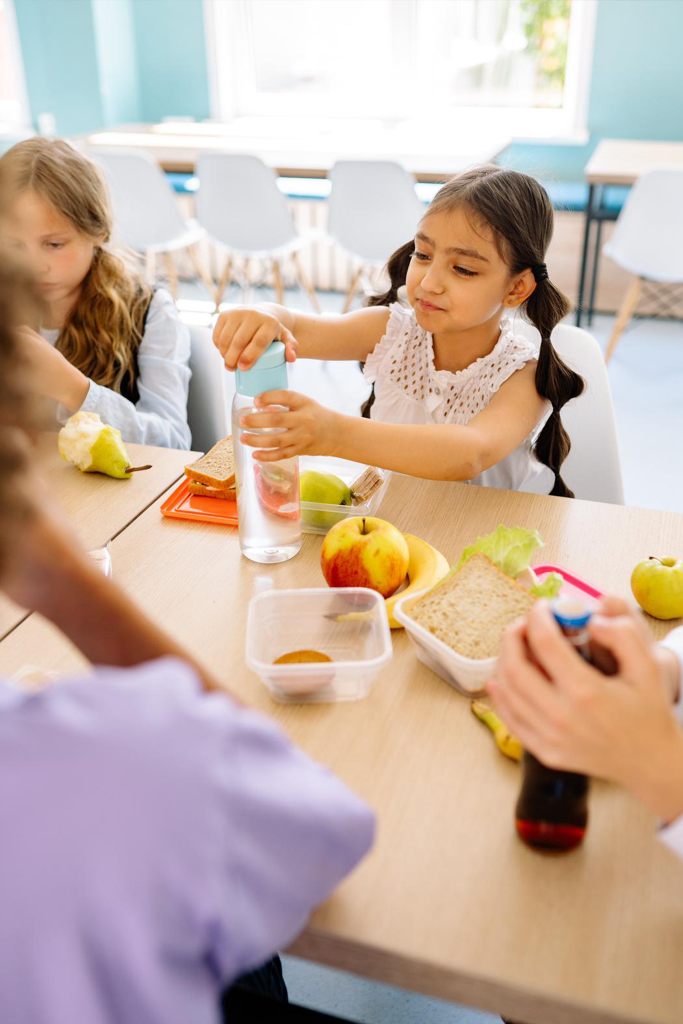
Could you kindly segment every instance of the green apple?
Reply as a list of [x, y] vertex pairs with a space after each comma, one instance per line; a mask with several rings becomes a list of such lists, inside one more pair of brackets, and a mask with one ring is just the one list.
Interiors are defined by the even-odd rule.
[[631, 588], [636, 599], [645, 612], [656, 618], [665, 620], [683, 617], [683, 560], [673, 557], [659, 558], [652, 556], [636, 564], [631, 577]]
[[[300, 477], [300, 495], [301, 501], [310, 503], [341, 506], [351, 506], [351, 494], [348, 486], [339, 478], [333, 474], [309, 470], [302, 473]], [[338, 513], [319, 510], [302, 509], [302, 519], [312, 525], [320, 528], [329, 529], [343, 517]]]

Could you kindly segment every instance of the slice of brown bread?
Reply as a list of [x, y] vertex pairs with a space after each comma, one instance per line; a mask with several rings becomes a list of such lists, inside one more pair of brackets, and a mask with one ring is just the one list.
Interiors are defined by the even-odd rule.
[[185, 473], [190, 480], [218, 489], [223, 489], [234, 486], [235, 474], [235, 463], [232, 437], [230, 436], [216, 443], [204, 456], [195, 462], [185, 467]]
[[234, 487], [218, 488], [214, 488], [192, 480], [188, 480], [188, 488], [190, 493], [206, 497], [220, 498], [226, 500], [236, 501], [236, 491]]
[[532, 594], [497, 568], [484, 553], [474, 554], [457, 572], [450, 575], [416, 602], [410, 613], [414, 620], [461, 655], [474, 659], [483, 659], [497, 655], [504, 630], [511, 622], [527, 613], [536, 599]]

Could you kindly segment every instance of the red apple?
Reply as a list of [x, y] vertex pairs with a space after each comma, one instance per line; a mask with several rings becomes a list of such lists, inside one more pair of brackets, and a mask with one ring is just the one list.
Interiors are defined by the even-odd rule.
[[409, 552], [407, 543], [401, 532], [389, 522], [374, 517], [353, 517], [342, 520], [329, 530], [322, 545], [321, 558], [321, 567], [328, 585], [334, 587], [367, 587], [376, 591], [386, 598], [395, 592], [406, 577], [409, 563]]

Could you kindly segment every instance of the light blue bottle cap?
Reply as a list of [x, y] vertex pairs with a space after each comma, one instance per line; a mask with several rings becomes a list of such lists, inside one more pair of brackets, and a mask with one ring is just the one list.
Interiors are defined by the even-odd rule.
[[255, 397], [267, 391], [279, 389], [288, 389], [288, 378], [284, 344], [279, 341], [274, 341], [250, 369], [236, 371], [236, 389], [239, 394], [251, 397]]
[[551, 602], [550, 608], [556, 620], [561, 627], [579, 629], [585, 627], [592, 617], [592, 612], [580, 599], [572, 597], [558, 597]]

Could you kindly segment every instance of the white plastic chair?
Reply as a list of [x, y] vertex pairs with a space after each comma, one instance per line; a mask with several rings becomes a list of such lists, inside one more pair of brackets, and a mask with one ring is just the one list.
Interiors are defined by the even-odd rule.
[[274, 172], [259, 158], [253, 155], [218, 153], [200, 153], [196, 164], [199, 186], [196, 206], [197, 218], [215, 244], [226, 251], [227, 258], [215, 295], [216, 310], [232, 277], [235, 258], [243, 259], [243, 294], [249, 291], [248, 274], [249, 261], [256, 258], [272, 265], [277, 302], [283, 304], [282, 261], [291, 256], [298, 280], [306, 290], [316, 311], [321, 312], [316, 293], [301, 264], [298, 251], [309, 242], [309, 238], [298, 233], [284, 195], [279, 190]]
[[[571, 450], [562, 468], [562, 477], [577, 498], [615, 504], [624, 504], [623, 484], [612, 401], [606, 367], [601, 350], [596, 340], [586, 330], [562, 323], [553, 332], [552, 341], [560, 357], [586, 380], [586, 388], [583, 394], [565, 405], [561, 413], [563, 424], [571, 439]], [[521, 489], [532, 493], [549, 494], [553, 484], [553, 476], [549, 469], [544, 468], [543, 473]], [[515, 330], [539, 344], [540, 340], [537, 330], [517, 317], [514, 324]]]
[[609, 361], [624, 330], [632, 316], [645, 281], [683, 285], [683, 168], [660, 168], [646, 173], [635, 183], [623, 207], [610, 240], [603, 248], [603, 252], [616, 263], [636, 276], [626, 293], [619, 309], [604, 361]]
[[173, 296], [177, 299], [177, 273], [171, 253], [187, 248], [197, 273], [212, 295], [213, 285], [194, 246], [206, 237], [206, 232], [196, 222], [185, 220], [181, 214], [173, 190], [157, 162], [146, 152], [134, 149], [116, 148], [112, 149], [98, 149], [94, 155], [97, 162], [101, 164], [108, 183], [114, 216], [115, 237], [124, 244], [146, 256], [149, 276], [154, 276], [155, 256], [160, 253], [164, 256], [168, 278]]
[[352, 277], [343, 308], [343, 313], [349, 309], [359, 283], [368, 288], [372, 287], [367, 270], [384, 266], [394, 251], [413, 237], [418, 223], [425, 213], [425, 207], [416, 196], [414, 179], [399, 164], [388, 161], [365, 161], [344, 160], [336, 162], [331, 171], [331, 191], [328, 206], [328, 233], [337, 244], [360, 263]]
[[230, 434], [230, 409], [234, 392], [234, 375], [227, 372], [220, 354], [212, 342], [212, 329], [202, 326], [190, 325], [191, 345], [190, 368], [192, 372], [188, 398], [188, 421], [192, 435], [192, 445], [194, 450], [206, 452], [219, 440]]

